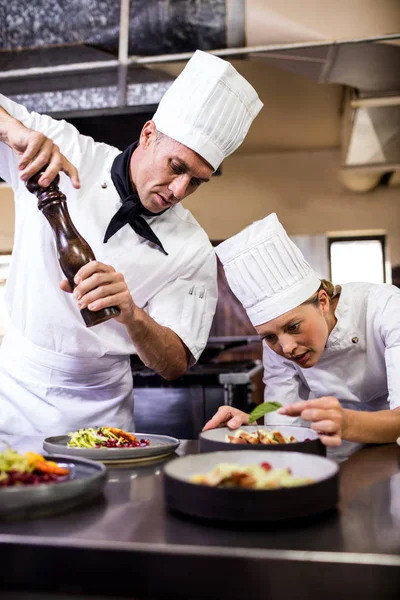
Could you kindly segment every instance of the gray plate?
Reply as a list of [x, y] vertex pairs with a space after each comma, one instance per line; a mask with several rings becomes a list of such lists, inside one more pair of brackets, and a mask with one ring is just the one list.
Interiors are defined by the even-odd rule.
[[321, 442], [317, 433], [312, 429], [300, 426], [277, 425], [257, 426], [242, 426], [239, 428], [251, 433], [259, 429], [270, 431], [278, 430], [285, 436], [293, 436], [299, 441], [287, 444], [273, 444], [269, 445], [233, 444], [225, 440], [228, 434], [232, 435], [233, 431], [226, 427], [209, 430], [201, 433], [199, 437], [200, 443], [200, 452], [249, 450], [255, 451], [264, 449], [270, 451], [301, 452], [309, 454], [314, 454], [322, 456], [326, 456], [326, 448]]
[[128, 448], [82, 448], [68, 447], [67, 445], [70, 439], [68, 435], [49, 437], [44, 440], [43, 447], [48, 453], [54, 453], [59, 452], [65, 455], [77, 457], [82, 457], [103, 462], [107, 464], [115, 463], [136, 462], [164, 457], [174, 452], [181, 442], [177, 438], [161, 435], [137, 433], [134, 433], [139, 439], [144, 438], [150, 440], [150, 445], [146, 447]]
[[[166, 504], [172, 510], [204, 519], [235, 521], [276, 521], [303, 517], [332, 509], [336, 506], [338, 499], [338, 467], [334, 461], [323, 457], [293, 452], [260, 451], [224, 452], [216, 452], [185, 456], [169, 462], [164, 468], [164, 488]], [[219, 463], [228, 462], [239, 464], [259, 464], [265, 461], [269, 463], [275, 468], [290, 467], [294, 475], [313, 479], [313, 483], [297, 487], [268, 490], [254, 490], [212, 487], [191, 483], [190, 478], [194, 475], [208, 472]]]
[[91, 499], [102, 491], [106, 480], [106, 467], [93, 461], [79, 458], [73, 458], [59, 454], [46, 457], [70, 469], [70, 476], [66, 481], [27, 486], [0, 488], [0, 520], [7, 520], [17, 518], [27, 518], [45, 516], [58, 513], [67, 510]]

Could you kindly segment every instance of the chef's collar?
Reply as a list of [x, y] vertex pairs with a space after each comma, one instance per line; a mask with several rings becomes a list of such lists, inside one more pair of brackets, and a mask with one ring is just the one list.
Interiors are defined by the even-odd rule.
[[118, 231], [128, 223], [137, 234], [153, 243], [167, 255], [167, 253], [159, 239], [143, 217], [141, 215], [156, 217], [164, 213], [167, 209], [158, 213], [154, 213], [145, 208], [141, 202], [138, 194], [133, 189], [130, 177], [130, 162], [132, 154], [138, 146], [139, 141], [136, 141], [114, 159], [111, 169], [111, 177], [114, 185], [122, 201], [122, 205], [112, 218], [106, 230], [103, 242], [105, 243]]

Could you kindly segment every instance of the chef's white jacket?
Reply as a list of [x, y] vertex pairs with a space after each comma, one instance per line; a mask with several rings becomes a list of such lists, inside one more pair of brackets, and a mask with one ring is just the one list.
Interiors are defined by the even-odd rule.
[[[127, 426], [133, 410], [129, 358], [136, 350], [124, 326], [113, 319], [92, 328], [86, 328], [73, 295], [60, 291], [59, 283], [64, 277], [58, 262], [53, 231], [44, 216], [38, 209], [36, 197], [28, 192], [19, 176], [16, 155], [4, 144], [0, 144], [0, 176], [11, 185], [15, 193], [15, 239], [10, 274], [7, 284], [6, 297], [11, 323], [7, 338], [13, 337], [13, 344], [6, 340], [7, 353], [2, 349], [3, 369], [10, 375], [10, 354], [17, 362], [16, 351], [25, 344], [27, 348], [25, 359], [35, 361], [35, 354], [45, 353], [38, 362], [49, 369], [53, 360], [62, 364], [61, 371], [73, 373], [72, 380], [77, 378], [77, 365], [85, 364], [81, 386], [66, 399], [54, 401], [58, 394], [50, 390], [39, 369], [27, 382], [23, 378], [24, 358], [20, 360], [12, 378], [23, 377], [19, 387], [32, 388], [22, 401], [18, 400], [16, 390], [6, 401], [4, 397], [11, 382], [0, 382], [3, 410], [8, 401], [10, 410], [18, 402], [18, 414], [13, 427], [9, 428], [10, 418], [0, 418], [0, 432], [13, 433], [23, 416], [25, 431], [30, 422], [34, 430], [63, 430], [95, 424], [105, 424]], [[206, 344], [217, 300], [216, 261], [214, 252], [206, 234], [188, 210], [179, 204], [157, 217], [145, 217], [167, 251], [168, 257], [126, 225], [104, 245], [103, 237], [110, 220], [121, 205], [121, 201], [111, 179], [111, 165], [120, 150], [82, 135], [71, 124], [34, 113], [0, 95], [0, 105], [28, 127], [43, 133], [54, 141], [65, 156], [78, 168], [82, 188], [75, 190], [68, 177], [61, 173], [60, 189], [66, 196], [73, 223], [92, 248], [97, 260], [110, 265], [123, 274], [134, 301], [161, 325], [171, 328], [184, 342], [196, 360]], [[115, 375], [118, 364], [123, 364], [121, 376], [125, 378], [125, 395], [120, 389], [106, 411], [107, 392], [102, 402], [95, 399], [99, 389], [107, 391], [107, 376], [97, 382], [99, 360], [103, 360], [102, 372], [108, 372], [111, 366]], [[63, 395], [69, 384], [46, 372], [45, 379], [52, 379]], [[55, 413], [45, 427], [39, 424], [42, 418], [44, 422], [55, 402]], [[92, 369], [95, 381], [90, 399], [82, 400], [90, 387]], [[39, 418], [31, 412], [33, 404], [40, 413]], [[102, 422], [92, 422], [100, 414]], [[64, 413], [68, 402], [68, 416]]]
[[328, 338], [326, 346], [318, 363], [309, 369], [302, 368], [278, 355], [263, 342], [263, 353], [265, 392], [265, 402], [274, 400], [286, 405], [299, 401], [327, 396], [332, 396], [338, 399], [346, 409], [374, 411], [400, 407], [400, 289], [389, 284], [349, 283], [341, 286], [341, 292], [335, 313], [337, 323]]

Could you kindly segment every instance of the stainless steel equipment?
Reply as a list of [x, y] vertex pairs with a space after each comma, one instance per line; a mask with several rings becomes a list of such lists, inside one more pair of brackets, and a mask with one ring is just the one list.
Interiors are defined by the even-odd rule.
[[204, 424], [208, 421], [221, 405], [228, 404], [249, 412], [254, 406], [252, 399], [255, 378], [262, 370], [261, 360], [252, 358], [224, 361], [219, 360], [222, 353], [238, 348], [245, 350], [251, 344], [261, 344], [258, 336], [234, 336], [211, 338], [197, 364], [190, 368], [186, 374], [174, 381], [167, 381], [143, 365], [136, 356], [132, 356], [132, 365], [135, 399], [135, 424], [138, 431], [163, 434], [186, 439], [196, 439]]

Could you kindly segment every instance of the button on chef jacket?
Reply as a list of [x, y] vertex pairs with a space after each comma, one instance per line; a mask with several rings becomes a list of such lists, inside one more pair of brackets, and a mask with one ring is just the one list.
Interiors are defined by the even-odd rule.
[[[197, 360], [206, 344], [217, 300], [215, 255], [207, 236], [189, 211], [178, 205], [157, 217], [143, 217], [150, 225], [168, 253], [168, 256], [135, 233], [129, 225], [123, 227], [104, 245], [103, 237], [110, 220], [121, 205], [121, 200], [111, 180], [111, 165], [120, 150], [79, 134], [75, 127], [64, 121], [56, 121], [47, 116], [30, 113], [23, 107], [0, 95], [0, 104], [26, 126], [42, 132], [56, 143], [64, 155], [78, 168], [82, 188], [75, 190], [68, 177], [61, 173], [60, 188], [67, 197], [68, 207], [73, 223], [92, 248], [97, 260], [110, 265], [123, 274], [136, 305], [144, 309], [160, 325], [171, 328], [183, 341]], [[87, 372], [82, 374], [82, 388], [90, 386], [90, 363], [96, 359], [107, 359], [101, 370], [117, 369], [118, 360], [123, 359], [126, 385], [131, 385], [131, 373], [127, 374], [130, 354], [137, 352], [124, 326], [113, 319], [92, 328], [86, 328], [74, 297], [59, 290], [59, 281], [65, 278], [59, 266], [53, 231], [43, 214], [38, 210], [36, 197], [27, 191], [19, 176], [16, 155], [4, 144], [0, 144], [0, 176], [13, 187], [15, 194], [15, 241], [10, 275], [7, 284], [6, 299], [11, 321], [9, 336], [14, 338], [14, 346], [27, 344], [27, 355], [34, 360], [35, 350], [44, 350], [43, 362], [48, 368], [53, 358], [62, 362], [61, 370], [70, 370], [64, 361], [71, 359], [73, 378], [80, 361]], [[37, 425], [40, 419], [46, 420], [50, 408], [35, 398], [48, 393], [31, 389], [31, 395], [18, 402], [16, 390], [8, 400], [10, 407], [17, 402], [21, 421], [26, 417], [40, 431], [67, 430], [85, 421], [86, 425], [127, 423], [127, 414], [133, 411], [132, 401], [125, 403], [123, 420], [119, 416], [120, 394], [109, 410], [92, 397], [90, 410], [74, 393], [66, 415], [63, 408], [57, 407], [47, 426]], [[99, 381], [95, 376], [97, 389], [107, 388], [107, 379]], [[64, 390], [69, 387], [70, 377], [58, 384]], [[40, 415], [30, 414], [33, 404]], [[91, 421], [99, 414], [103, 423]], [[14, 415], [15, 429], [18, 425], [18, 416]], [[54, 407], [54, 393], [49, 402]], [[4, 430], [0, 416], [0, 432]]]
[[309, 369], [303, 368], [273, 352], [264, 341], [263, 346], [263, 355], [265, 390], [265, 402], [274, 400], [286, 405], [300, 400], [329, 396], [336, 397], [344, 408], [371, 411], [394, 409], [400, 406], [400, 289], [389, 284], [349, 283], [341, 286], [341, 293], [335, 312], [337, 323], [328, 338], [326, 347], [318, 363]]

